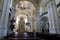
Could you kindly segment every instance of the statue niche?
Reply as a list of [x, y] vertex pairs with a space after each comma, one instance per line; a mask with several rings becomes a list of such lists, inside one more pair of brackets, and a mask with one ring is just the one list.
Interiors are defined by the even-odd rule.
[[18, 25], [19, 25], [18, 28], [17, 32], [24, 32], [25, 30], [25, 22], [23, 17], [21, 17]]

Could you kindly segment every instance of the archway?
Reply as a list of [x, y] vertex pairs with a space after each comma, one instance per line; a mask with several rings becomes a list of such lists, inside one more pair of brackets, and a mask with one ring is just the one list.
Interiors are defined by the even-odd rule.
[[49, 32], [49, 25], [48, 18], [45, 16], [44, 16], [40, 19], [42, 30], [42, 32], [47, 33]]
[[[35, 18], [36, 20], [35, 13], [36, 8], [35, 7], [31, 2], [27, 1], [21, 1], [17, 3], [15, 8], [16, 10], [15, 19], [19, 19], [21, 18], [19, 17], [23, 17], [25, 21], [23, 22], [27, 21], [25, 19], [26, 17], [28, 22], [27, 23], [24, 23], [27, 24], [28, 23], [29, 25], [30, 26], [24, 25], [24, 28], [31, 29], [29, 31], [27, 30], [24, 31], [33, 32], [35, 30], [35, 26], [34, 28], [35, 22], [34, 24], [35, 20], [34, 22]], [[15, 26], [18, 27], [19, 29], [19, 26]], [[17, 25], [19, 24], [18, 22]], [[17, 21], [18, 20], [16, 20], [16, 21]]]

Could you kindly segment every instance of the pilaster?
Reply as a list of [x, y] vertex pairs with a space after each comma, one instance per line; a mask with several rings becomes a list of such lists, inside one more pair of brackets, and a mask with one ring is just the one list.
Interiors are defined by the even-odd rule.
[[55, 1], [50, 1], [47, 5], [48, 16], [49, 20], [49, 26], [50, 24], [49, 31], [51, 33], [59, 33], [59, 29], [57, 17], [57, 10], [56, 6]]
[[8, 26], [7, 28], [8, 22], [9, 12], [10, 0], [2, 0], [4, 1], [3, 6], [2, 14], [1, 18], [0, 29], [0, 36], [6, 36], [7, 34], [7, 30]]

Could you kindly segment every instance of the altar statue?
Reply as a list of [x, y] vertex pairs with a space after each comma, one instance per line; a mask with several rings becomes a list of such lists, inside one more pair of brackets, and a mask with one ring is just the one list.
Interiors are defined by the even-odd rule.
[[22, 18], [21, 16], [18, 26], [19, 24], [18, 29], [17, 31], [20, 32], [24, 32], [25, 30], [25, 22], [23, 16]]

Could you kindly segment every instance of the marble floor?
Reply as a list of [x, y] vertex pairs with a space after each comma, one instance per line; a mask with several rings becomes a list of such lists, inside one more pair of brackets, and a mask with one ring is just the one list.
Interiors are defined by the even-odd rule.
[[57, 37], [56, 34], [49, 34], [39, 33], [27, 32], [23, 32], [19, 33], [17, 32], [13, 32], [13, 33], [5, 37], [3, 37], [5, 38], [0, 40], [55, 40], [59, 39], [60, 40], [60, 36], [59, 38], [57, 34]]

